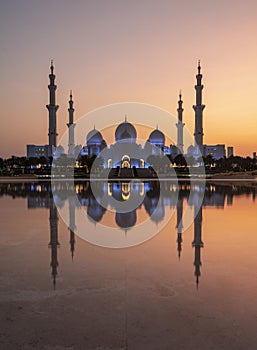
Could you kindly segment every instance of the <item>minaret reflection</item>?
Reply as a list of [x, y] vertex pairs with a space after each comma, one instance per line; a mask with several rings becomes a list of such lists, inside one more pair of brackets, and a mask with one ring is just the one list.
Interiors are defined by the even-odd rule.
[[58, 255], [57, 251], [59, 246], [58, 237], [58, 222], [57, 209], [54, 202], [53, 197], [51, 194], [49, 204], [50, 214], [49, 218], [50, 224], [50, 241], [49, 246], [51, 249], [51, 261], [50, 265], [52, 269], [52, 275], [54, 290], [56, 285], [56, 281], [58, 262]]
[[198, 289], [199, 283], [199, 278], [201, 274], [200, 270], [201, 264], [201, 248], [204, 246], [202, 240], [202, 202], [199, 207], [198, 203], [194, 205], [194, 218], [195, 216], [194, 223], [194, 239], [192, 243], [193, 248], [194, 246], [195, 252], [195, 256], [194, 261], [195, 271], [194, 273], [196, 277], [196, 285]]
[[[194, 210], [195, 215], [194, 226], [194, 238], [192, 244], [194, 251], [194, 272], [198, 288], [201, 272], [201, 248], [203, 248], [202, 235], [202, 209], [215, 208], [224, 209], [226, 205], [233, 205], [233, 199], [239, 197], [248, 198], [251, 194], [253, 202], [256, 197], [256, 187], [243, 184], [222, 185], [209, 183], [202, 185], [198, 181], [184, 182], [180, 181], [178, 187], [179, 191], [178, 196], [174, 184], [168, 181], [162, 185], [164, 189], [161, 194], [158, 181], [138, 183], [117, 183], [113, 182], [105, 183], [98, 181], [91, 183], [87, 181], [78, 181], [74, 186], [63, 181], [57, 182], [53, 185], [50, 181], [39, 181], [33, 182], [13, 182], [0, 184], [0, 197], [9, 196], [13, 198], [27, 198], [27, 210], [44, 209], [49, 210], [50, 237], [49, 248], [51, 248], [50, 262], [53, 285], [56, 286], [58, 265], [58, 249], [59, 245], [58, 236], [58, 218], [54, 200], [61, 209], [68, 200], [69, 210], [69, 239], [71, 256], [74, 257], [75, 247], [75, 212], [81, 206], [86, 209], [88, 221], [93, 221], [95, 225], [102, 220], [107, 207], [113, 203], [109, 200], [113, 197], [117, 200], [127, 200], [133, 196], [140, 196], [144, 199], [135, 210], [125, 213], [115, 213], [115, 223], [126, 232], [128, 228], [132, 230], [137, 222], [137, 214], [142, 210], [157, 224], [164, 218], [166, 208], [172, 208], [176, 206], [177, 214], [176, 233], [174, 227], [174, 220], [172, 234], [176, 234], [178, 257], [181, 257], [183, 230], [186, 226], [186, 219], [182, 218], [187, 212], [187, 205]], [[204, 192], [203, 204], [199, 194]], [[105, 207], [101, 205], [101, 200], [105, 203]], [[54, 198], [51, 191], [54, 187]], [[160, 196], [160, 206], [157, 205]], [[187, 249], [183, 243], [183, 249]], [[91, 186], [95, 187], [93, 192]]]
[[69, 244], [70, 242], [70, 250], [72, 259], [73, 261], [75, 249], [75, 234], [74, 232], [76, 228], [75, 221], [75, 208], [74, 197], [69, 197], [69, 225], [70, 239]]
[[177, 203], [177, 226], [176, 224], [177, 232], [177, 244], [178, 258], [180, 259], [182, 249], [182, 245], [183, 239], [182, 241], [183, 224], [182, 220], [183, 214], [183, 199], [181, 191], [179, 191], [179, 193]]
[[[74, 185], [69, 182], [57, 181], [53, 184], [46, 181], [38, 181], [36, 182], [13, 182], [0, 184], [0, 197], [9, 196], [13, 198], [27, 198], [27, 210], [44, 209], [49, 210], [50, 238], [49, 247], [51, 251], [50, 257], [51, 277], [55, 288], [57, 280], [57, 275], [59, 267], [58, 262], [58, 223], [57, 208], [62, 208], [68, 204], [69, 212], [69, 237], [64, 238], [70, 243], [71, 258], [75, 255], [75, 233], [76, 229], [75, 222], [77, 210], [82, 206], [87, 213], [86, 222], [91, 221], [95, 224], [102, 222], [106, 209], [112, 205], [112, 197], [121, 202], [140, 196], [142, 200], [138, 201], [140, 203], [135, 209], [128, 212], [119, 212], [115, 210], [110, 221], [110, 216], [106, 218], [106, 222], [114, 223], [126, 233], [129, 229], [133, 235], [133, 228], [142, 217], [150, 216], [153, 222], [157, 224], [164, 218], [166, 208], [176, 208], [176, 230], [172, 221], [173, 229], [171, 233], [176, 236], [177, 244], [175, 248], [178, 258], [182, 258], [182, 242], [184, 251], [187, 247], [181, 239], [185, 237], [183, 231], [187, 225], [187, 219], [186, 214], [191, 212], [192, 207], [195, 215], [194, 224], [194, 236], [192, 244], [194, 250], [193, 267], [197, 288], [199, 284], [202, 266], [201, 251], [204, 245], [202, 239], [202, 231], [203, 209], [215, 208], [222, 209], [229, 205], [233, 205], [233, 199], [239, 197], [248, 198], [251, 194], [253, 202], [256, 197], [256, 187], [243, 184], [222, 185], [209, 183], [203, 185], [198, 181], [180, 181], [177, 187], [170, 181], [162, 183], [162, 192], [158, 181], [134, 182], [99, 182], [79, 181]], [[55, 193], [53, 198], [51, 190]]]

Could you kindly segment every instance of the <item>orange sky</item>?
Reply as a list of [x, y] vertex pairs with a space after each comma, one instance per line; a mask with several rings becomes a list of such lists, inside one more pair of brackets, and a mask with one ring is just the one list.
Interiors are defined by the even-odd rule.
[[69, 89], [73, 89], [74, 94], [75, 118], [79, 118], [91, 110], [108, 104], [126, 101], [133, 101], [156, 105], [176, 115], [178, 92], [182, 89], [184, 104], [184, 120], [189, 130], [194, 131], [194, 113], [192, 106], [195, 102], [195, 94], [194, 90], [197, 60], [201, 59], [204, 85], [203, 100], [206, 105], [204, 112], [204, 142], [210, 144], [224, 143], [235, 147], [235, 153], [239, 155], [252, 155], [252, 151], [257, 151], [257, 49], [254, 43], [257, 35], [257, 3], [251, 0], [242, 1], [232, 0], [209, 2], [201, 0], [161, 1], [151, 0], [132, 1], [124, 0], [77, 0], [73, 1], [61, 0], [50, 1], [28, 0], [21, 1], [12, 0], [0, 3], [1, 82], [1, 107], [0, 158], [14, 155], [25, 155], [27, 143], [47, 144], [48, 115], [45, 106], [48, 102], [48, 79], [50, 59], [54, 58], [57, 86], [57, 102], [60, 106], [58, 113], [58, 130], [60, 137], [66, 130]]

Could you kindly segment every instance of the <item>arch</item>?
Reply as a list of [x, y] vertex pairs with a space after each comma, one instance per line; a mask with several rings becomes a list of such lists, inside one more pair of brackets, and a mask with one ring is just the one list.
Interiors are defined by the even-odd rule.
[[124, 155], [123, 157], [122, 155], [121, 163], [121, 167], [124, 168], [131, 168], [131, 160], [129, 156], [128, 155]]

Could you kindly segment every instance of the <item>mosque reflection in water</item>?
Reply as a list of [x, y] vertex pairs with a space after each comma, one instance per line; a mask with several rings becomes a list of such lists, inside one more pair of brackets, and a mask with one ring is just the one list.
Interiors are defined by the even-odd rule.
[[[177, 253], [180, 260], [182, 251], [183, 215], [183, 210], [185, 203], [194, 209], [194, 221], [192, 246], [194, 250], [194, 261], [193, 261], [196, 286], [198, 287], [202, 264], [201, 257], [201, 250], [204, 246], [202, 235], [202, 208], [209, 207], [224, 208], [225, 204], [232, 205], [234, 196], [245, 194], [251, 195], [254, 202], [255, 198], [255, 188], [251, 187], [221, 186], [206, 184], [201, 188], [201, 185], [193, 185], [188, 182], [180, 182], [176, 185], [168, 181], [163, 183], [164, 191], [160, 192], [160, 185], [158, 181], [148, 182], [97, 182], [93, 183], [85, 182], [77, 182], [74, 186], [66, 182], [61, 182], [57, 184], [58, 190], [53, 196], [50, 182], [25, 183], [9, 183], [0, 185], [0, 196], [9, 195], [14, 198], [19, 197], [27, 197], [28, 209], [41, 208], [49, 209], [50, 238], [49, 245], [51, 252], [51, 273], [54, 287], [55, 289], [58, 270], [58, 248], [60, 245], [58, 238], [58, 211], [56, 206], [63, 206], [67, 200], [69, 204], [69, 239], [71, 258], [74, 258], [76, 241], [74, 232], [76, 227], [74, 197], [75, 195], [79, 200], [78, 204], [86, 209], [88, 219], [96, 224], [101, 222], [107, 209], [108, 202], [112, 197], [119, 201], [125, 201], [134, 196], [142, 196], [143, 199], [136, 209], [126, 212], [120, 212], [116, 211], [115, 216], [116, 225], [125, 233], [137, 223], [137, 213], [143, 206], [150, 219], [157, 224], [163, 220], [165, 216], [165, 207], [176, 208]], [[92, 185], [97, 187], [92, 192]], [[198, 194], [204, 192], [203, 198]], [[103, 199], [104, 207], [99, 198]], [[193, 189], [193, 196], [189, 195]], [[60, 196], [56, 195], [58, 192]]]

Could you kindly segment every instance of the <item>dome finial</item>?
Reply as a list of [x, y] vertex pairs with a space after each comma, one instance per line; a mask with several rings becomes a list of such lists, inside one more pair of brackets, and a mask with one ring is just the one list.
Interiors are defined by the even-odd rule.
[[94, 123], [94, 130], [96, 130], [95, 125]]
[[157, 123], [156, 128], [158, 131], [158, 125]]
[[127, 122], [127, 114], [125, 114], [125, 122]]

